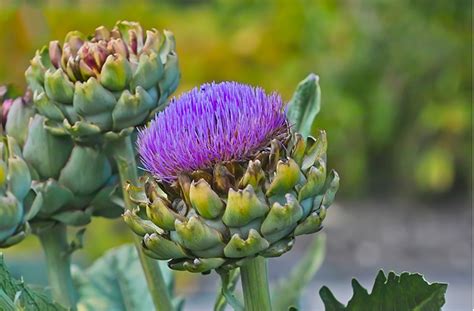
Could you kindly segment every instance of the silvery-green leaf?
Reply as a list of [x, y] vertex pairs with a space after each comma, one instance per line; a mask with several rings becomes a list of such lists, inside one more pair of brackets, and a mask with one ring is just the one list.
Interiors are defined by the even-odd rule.
[[326, 240], [325, 235], [321, 233], [314, 240], [307, 250], [304, 256], [295, 266], [290, 272], [288, 276], [283, 277], [279, 282], [277, 286], [272, 293], [272, 306], [274, 311], [287, 311], [291, 306], [295, 306], [299, 305], [299, 300], [305, 288], [311, 281], [316, 273], [322, 265], [325, 255], [325, 248]]
[[27, 310], [61, 311], [66, 311], [67, 309], [52, 301], [49, 297], [39, 290], [34, 290], [22, 280], [14, 279], [6, 268], [2, 254], [0, 254], [0, 310], [10, 311]]
[[295, 132], [300, 133], [304, 138], [310, 135], [313, 122], [319, 112], [321, 103], [321, 93], [319, 85], [319, 77], [312, 73], [298, 84], [296, 91], [288, 104], [287, 113], [288, 120], [294, 127]]
[[421, 274], [404, 272], [400, 276], [391, 271], [386, 277], [381, 269], [377, 275], [371, 294], [356, 280], [352, 279], [353, 295], [346, 306], [339, 302], [328, 288], [324, 286], [320, 291], [320, 295], [327, 311], [346, 311], [365, 310], [369, 311], [376, 310], [387, 310], [402, 311], [406, 310], [427, 311], [433, 311], [440, 310], [445, 302], [445, 295], [447, 288], [447, 284], [441, 283], [428, 283]]
[[[137, 253], [133, 245], [125, 245], [109, 251], [95, 262], [87, 269], [83, 271], [74, 271], [73, 275], [79, 294], [78, 309], [85, 311], [107, 311], [111, 310], [118, 311], [143, 311], [154, 310], [154, 306], [147, 287], [147, 283], [140, 264]], [[172, 273], [165, 263], [160, 262], [160, 267], [166, 282], [170, 289], [173, 278]]]

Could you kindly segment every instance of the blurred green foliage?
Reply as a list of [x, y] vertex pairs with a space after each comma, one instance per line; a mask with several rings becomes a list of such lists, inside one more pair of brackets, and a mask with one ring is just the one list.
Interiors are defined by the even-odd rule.
[[469, 0], [447, 1], [441, 0], [397, 1], [383, 0], [323, 1], [295, 0], [258, 1], [242, 0], [200, 1], [54, 1], [1, 1], [0, 9], [0, 81], [24, 85], [23, 72], [35, 50], [48, 41], [64, 37], [67, 31], [75, 29], [90, 33], [100, 24], [111, 26], [119, 19], [139, 20], [145, 27], [168, 28], [176, 34], [183, 80], [178, 93], [206, 81], [235, 80], [260, 85], [269, 90], [279, 90], [287, 101], [297, 83], [310, 72], [320, 74], [323, 108], [314, 127], [327, 128], [330, 145], [329, 152], [330, 166], [336, 168], [342, 177], [341, 194], [359, 196], [370, 194], [466, 194], [470, 175], [471, 110], [470, 21], [470, 4]]

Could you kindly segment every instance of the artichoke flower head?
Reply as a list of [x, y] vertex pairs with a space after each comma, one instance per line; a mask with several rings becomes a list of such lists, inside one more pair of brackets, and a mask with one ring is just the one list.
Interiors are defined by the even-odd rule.
[[205, 84], [172, 100], [168, 108], [157, 115], [148, 127], [140, 131], [137, 144], [142, 166], [150, 174], [142, 178], [142, 185], [129, 185], [128, 190], [131, 199], [139, 205], [136, 210], [125, 212], [124, 219], [135, 232], [143, 237], [142, 244], [145, 253], [151, 257], [162, 260], [169, 260], [169, 266], [174, 269], [195, 272], [207, 272], [213, 269], [231, 269], [241, 265], [247, 259], [256, 256], [277, 257], [291, 249], [295, 236], [319, 231], [327, 208], [332, 202], [340, 180], [334, 171], [326, 177], [326, 137], [322, 130], [317, 138], [310, 137], [305, 141], [301, 135], [293, 132], [285, 114], [283, 101], [277, 93], [266, 94], [263, 89], [231, 82]]
[[174, 37], [171, 32], [165, 31], [161, 34], [155, 29], [144, 32], [138, 22], [119, 21], [112, 30], [102, 26], [97, 28], [94, 34], [88, 38], [76, 30], [67, 34], [64, 43], [54, 40], [37, 52], [26, 72], [26, 76], [29, 86], [34, 92], [34, 101], [38, 112], [47, 118], [49, 129], [55, 132], [69, 134], [76, 140], [84, 142], [95, 141], [102, 134], [108, 133], [112, 135], [131, 131], [133, 127], [142, 124], [164, 106], [168, 97], [177, 87], [179, 80], [179, 72]]

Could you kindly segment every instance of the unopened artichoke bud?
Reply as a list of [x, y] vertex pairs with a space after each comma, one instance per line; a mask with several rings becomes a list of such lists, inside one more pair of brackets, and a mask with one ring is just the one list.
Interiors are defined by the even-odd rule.
[[321, 130], [317, 136], [303, 139], [302, 135], [293, 132], [285, 114], [283, 102], [278, 94], [266, 94], [262, 89], [231, 82], [216, 84], [206, 84], [172, 100], [169, 107], [157, 115], [147, 128], [140, 132], [137, 143], [142, 165], [150, 174], [143, 177], [139, 185], [129, 185], [127, 189], [130, 199], [137, 204], [137, 209], [125, 212], [124, 219], [134, 232], [142, 237], [144, 253], [153, 258], [169, 261], [169, 265], [172, 269], [196, 272], [207, 272], [213, 269], [232, 269], [239, 266], [248, 259], [256, 256], [277, 257], [290, 250], [297, 235], [313, 233], [321, 230], [324, 218], [337, 190], [339, 179], [335, 170], [327, 174], [326, 161], [326, 134]]
[[63, 43], [54, 40], [37, 52], [26, 72], [26, 76], [29, 86], [34, 92], [34, 102], [38, 112], [48, 119], [47, 127], [55, 133], [67, 133], [82, 142], [95, 142], [106, 132], [108, 136], [123, 135], [129, 132], [129, 128], [142, 124], [147, 121], [157, 112], [164, 108], [170, 95], [177, 88], [180, 76], [173, 33], [165, 30], [162, 34], [155, 29], [144, 31], [138, 22], [119, 21], [111, 31], [103, 26], [96, 29], [94, 34], [88, 37], [76, 31], [68, 33]]
[[22, 159], [20, 149], [13, 137], [4, 136], [0, 143], [0, 244], [0, 248], [8, 247], [18, 243], [23, 240], [30, 230], [28, 221], [34, 217], [38, 210], [38, 206], [31, 206], [24, 204], [25, 199], [30, 191], [31, 183], [31, 176], [26, 162]]
[[33, 204], [39, 205], [39, 211], [33, 221], [38, 223], [61, 222], [67, 225], [78, 226], [84, 225], [90, 222], [92, 216], [117, 217], [122, 213], [122, 209], [116, 200], [121, 197], [117, 182], [117, 176], [113, 173], [112, 164], [105, 154], [101, 149], [75, 144], [69, 136], [55, 135], [48, 131], [44, 126], [45, 118], [37, 114], [30, 121], [28, 133], [23, 149], [23, 155], [30, 168], [33, 180], [32, 187], [36, 194]]

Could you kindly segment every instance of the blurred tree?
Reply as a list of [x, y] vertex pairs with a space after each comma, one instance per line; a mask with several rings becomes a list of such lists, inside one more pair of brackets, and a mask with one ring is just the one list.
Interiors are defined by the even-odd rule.
[[469, 0], [449, 1], [438, 0], [402, 1], [376, 0], [368, 1], [302, 0], [288, 1], [282, 0], [150, 1], [65, 1], [51, 0], [34, 5], [19, 1], [0, 4], [0, 24], [4, 30], [0, 35], [0, 82], [14, 82], [24, 86], [23, 72], [35, 50], [48, 40], [62, 38], [71, 29], [77, 29], [89, 34], [99, 24], [113, 25], [117, 19], [140, 20], [145, 27], [168, 28], [176, 34], [183, 77], [179, 92], [206, 81], [233, 80], [261, 85], [267, 89], [279, 91], [289, 100], [296, 83], [310, 71], [320, 74], [323, 94], [323, 109], [314, 127], [326, 128], [328, 132], [331, 165], [341, 173], [343, 185], [340, 190], [347, 195], [362, 196], [369, 194], [441, 194], [466, 193], [470, 175], [470, 115], [471, 69], [467, 64], [470, 54], [470, 4]]

